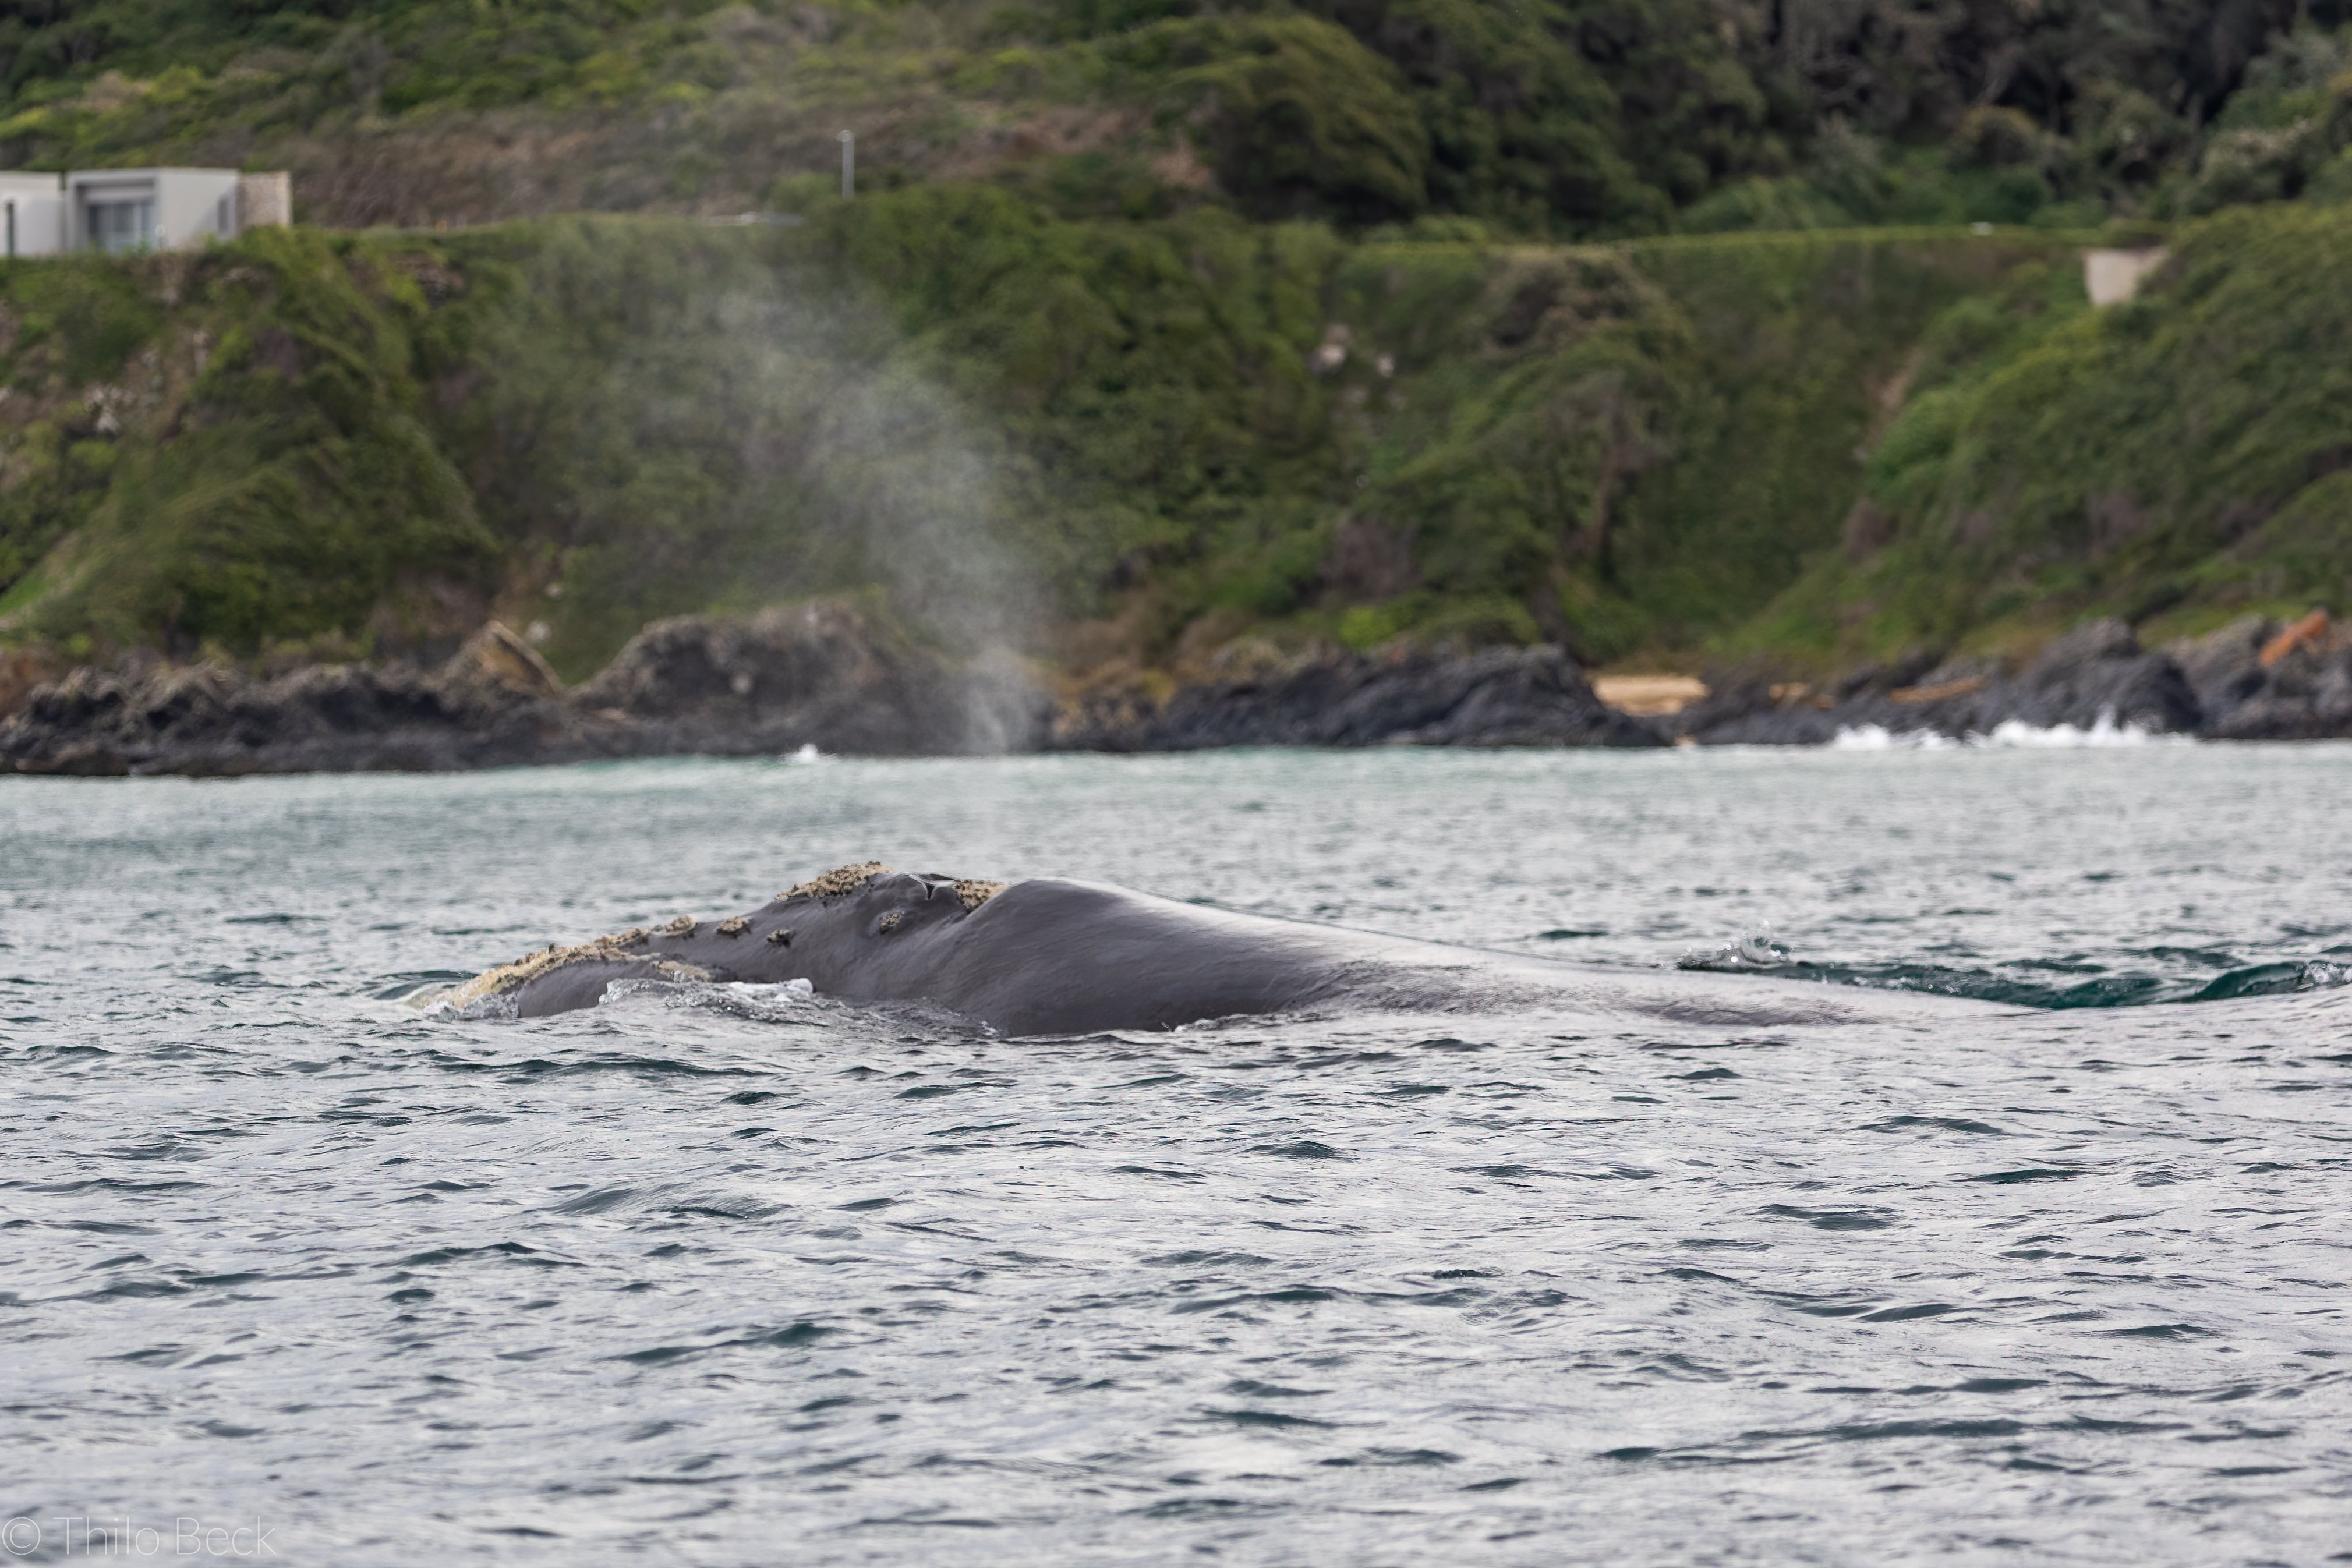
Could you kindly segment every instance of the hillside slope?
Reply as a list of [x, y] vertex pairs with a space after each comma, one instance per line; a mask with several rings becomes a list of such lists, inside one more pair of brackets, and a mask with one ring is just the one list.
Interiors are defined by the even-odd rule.
[[2239, 0], [2197, 6], [2130, 0], [2005, 7], [1888, 0], [26, 0], [0, 8], [0, 162], [44, 166], [190, 162], [291, 168], [305, 218], [334, 226], [466, 225], [584, 210], [712, 214], [794, 206], [832, 180], [839, 130], [856, 131], [868, 187], [982, 178], [1020, 191], [1066, 216], [1159, 216], [1205, 201], [1260, 220], [1313, 216], [1351, 226], [1465, 220], [1503, 236], [1559, 239], [1696, 230], [2032, 221], [2077, 227], [2108, 215], [2182, 216], [2247, 200], [2352, 196], [2344, 0]]
[[2070, 243], [2025, 232], [1738, 235], [1581, 247], [1349, 242], [1316, 225], [1256, 225], [1209, 208], [1149, 223], [1068, 221], [994, 188], [931, 188], [823, 206], [801, 229], [719, 228], [672, 219], [557, 219], [434, 239], [268, 232], [204, 255], [9, 264], [0, 283], [0, 639], [96, 658], [142, 647], [286, 659], [446, 649], [491, 612], [532, 631], [561, 671], [583, 675], [651, 618], [872, 586], [948, 645], [1006, 642], [1079, 673], [1197, 664], [1237, 639], [1561, 641], [1588, 663], [1767, 657], [1814, 666], [1923, 644], [2022, 649], [2089, 612], [2186, 627], [2246, 610], [2352, 609], [2344, 546], [2349, 213], [2297, 207], [2229, 213], [2182, 231], [2177, 258], [2137, 305], [2091, 311]]
[[1843, 549], [1823, 553], [1778, 602], [1735, 639], [1757, 651], [1885, 654], [1899, 645], [1962, 646], [1995, 653], [2032, 646], [2066, 621], [2108, 614], [2136, 625], [2146, 637], [2206, 630], [2231, 615], [2352, 608], [2352, 211], [2282, 207], [2230, 211], [2180, 232], [2172, 261], [2138, 301], [2106, 310], [2055, 309], [2007, 290], [1953, 306], [1924, 339], [1914, 395], [1872, 455]]
[[1853, 452], [1880, 423], [1920, 332], [1953, 301], [2072, 274], [2063, 247], [2029, 236], [1745, 237], [1607, 249], [1347, 243], [1318, 225], [1253, 225], [1210, 208], [1149, 224], [1063, 221], [996, 190], [929, 188], [827, 206], [802, 229], [716, 228], [678, 221], [558, 219], [430, 241], [267, 232], [203, 256], [15, 264], [2, 271], [0, 633], [83, 648], [393, 650], [458, 637], [492, 609], [543, 632], [560, 669], [593, 668], [647, 619], [875, 583], [944, 637], [1055, 648], [1049, 627], [1084, 622], [1068, 651], [1080, 664], [1201, 653], [1254, 627], [1365, 644], [1398, 632], [1566, 641], [1588, 657], [1696, 646], [1738, 625], [1832, 539], [1860, 481]]

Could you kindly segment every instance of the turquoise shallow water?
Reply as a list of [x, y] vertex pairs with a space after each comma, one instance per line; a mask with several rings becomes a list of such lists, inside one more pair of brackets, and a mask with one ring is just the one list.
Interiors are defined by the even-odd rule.
[[[2160, 747], [2075, 751], [1286, 754], [795, 764], [677, 762], [442, 778], [0, 782], [0, 1549], [35, 1562], [206, 1542], [318, 1564], [458, 1561], [751, 1563], [2314, 1563], [2352, 1560], [2352, 1357], [2345, 1202], [2351, 1173], [2352, 748]], [[1082, 875], [1234, 907], [1609, 965], [1731, 964], [2051, 1004], [1990, 1019], [1745, 1035], [1538, 1016], [1269, 1019], [1151, 1036], [1006, 1042], [922, 1009], [871, 1013], [737, 988], [653, 989], [532, 1025], [436, 1018], [402, 996], [558, 938], [751, 906], [815, 870], [864, 857], [962, 875]]]

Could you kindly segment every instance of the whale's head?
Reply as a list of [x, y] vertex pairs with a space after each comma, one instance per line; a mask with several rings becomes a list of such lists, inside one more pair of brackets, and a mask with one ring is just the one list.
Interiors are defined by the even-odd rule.
[[948, 955], [961, 924], [1004, 888], [1003, 883], [895, 872], [877, 862], [838, 868], [788, 890], [752, 914], [709, 922], [686, 915], [656, 928], [639, 928], [572, 946], [551, 946], [512, 964], [499, 966], [446, 994], [445, 999], [460, 1008], [506, 998], [520, 1016], [532, 1017], [594, 1004], [613, 980], [647, 978], [776, 981], [806, 978], [819, 991], [861, 1000], [919, 995]]
[[772, 914], [785, 920], [784, 929], [794, 929], [790, 917], [798, 913], [812, 928], [818, 925], [879, 936], [911, 935], [962, 919], [1003, 889], [1003, 883], [961, 879], [937, 874], [896, 872], [877, 862], [836, 869], [779, 895], [761, 915]]
[[963, 922], [1003, 889], [1004, 884], [933, 874], [897, 872], [877, 862], [835, 869], [782, 894], [749, 920], [749, 929], [768, 949], [758, 962], [730, 966], [738, 970], [810, 979], [819, 991], [851, 995], [900, 993], [913, 974], [939, 961]]

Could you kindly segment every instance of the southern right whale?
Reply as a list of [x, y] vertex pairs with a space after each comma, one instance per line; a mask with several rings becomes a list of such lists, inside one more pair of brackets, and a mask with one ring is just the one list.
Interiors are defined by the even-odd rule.
[[650, 978], [778, 983], [805, 978], [818, 993], [853, 1002], [929, 1001], [976, 1019], [1007, 1035], [1050, 1035], [1168, 1028], [1213, 1018], [1337, 1009], [1451, 1011], [1540, 1006], [1725, 1027], [1871, 1023], [2011, 1012], [2000, 1005], [1727, 974], [1609, 969], [1240, 914], [1091, 883], [1041, 878], [1007, 884], [900, 873], [875, 862], [842, 868], [789, 890], [757, 911], [711, 922], [691, 918], [542, 951], [485, 972], [444, 997], [459, 1008], [489, 1004], [530, 1019], [594, 1005], [613, 981]]

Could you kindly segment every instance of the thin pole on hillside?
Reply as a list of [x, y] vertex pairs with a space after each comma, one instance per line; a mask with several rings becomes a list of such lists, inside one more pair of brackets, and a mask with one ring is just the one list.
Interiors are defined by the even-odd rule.
[[855, 183], [855, 133], [845, 130], [837, 134], [842, 148], [841, 194], [845, 200], [854, 197]]

